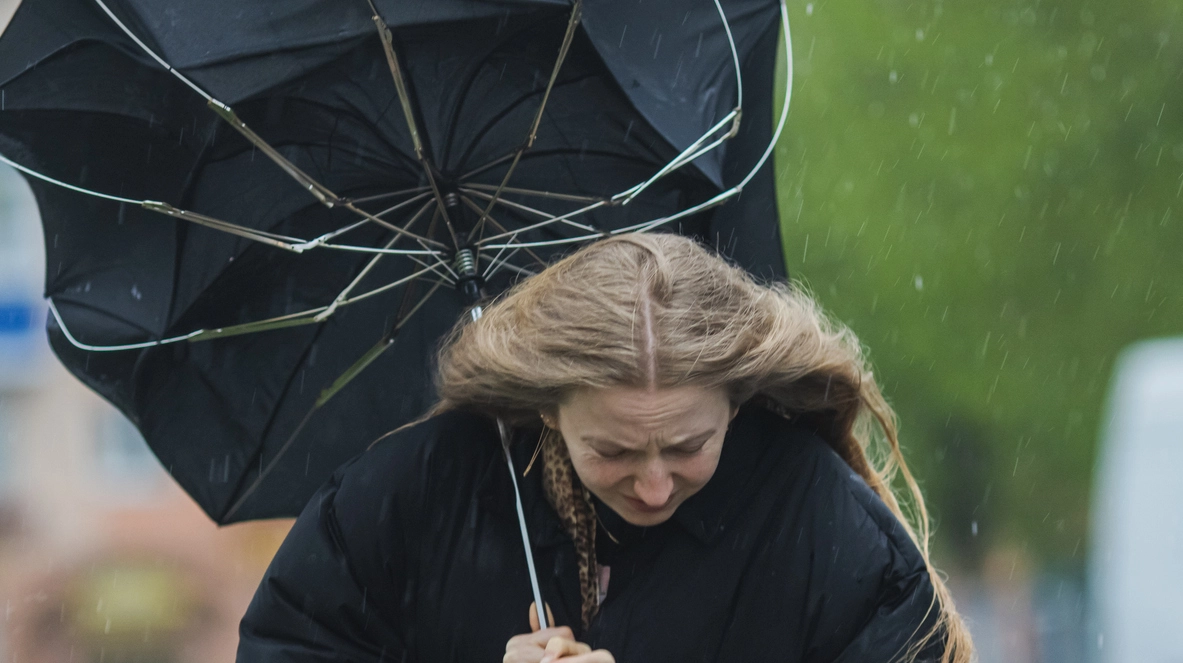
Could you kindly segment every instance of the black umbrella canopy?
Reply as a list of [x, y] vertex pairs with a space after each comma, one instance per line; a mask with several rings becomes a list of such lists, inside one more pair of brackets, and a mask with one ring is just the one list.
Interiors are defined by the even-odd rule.
[[0, 41], [0, 154], [24, 169], [40, 205], [46, 238], [50, 341], [66, 367], [131, 418], [170, 473], [218, 523], [295, 514], [334, 468], [382, 434], [422, 413], [432, 402], [429, 372], [438, 340], [479, 296], [491, 296], [561, 253], [609, 232], [671, 230], [698, 236], [765, 277], [784, 276], [770, 164], [772, 71], [782, 8], [773, 0], [665, 2], [439, 1], [425, 3], [307, 0], [282, 3], [41, 0], [22, 4]]

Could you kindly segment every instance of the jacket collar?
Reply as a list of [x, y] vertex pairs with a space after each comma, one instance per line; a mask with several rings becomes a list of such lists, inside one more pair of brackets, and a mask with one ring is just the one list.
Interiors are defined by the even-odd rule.
[[[541, 467], [536, 463], [527, 475], [523, 476], [536, 447], [540, 431], [538, 427], [514, 430], [510, 450], [531, 542], [534, 546], [543, 547], [558, 545], [571, 540], [545, 496], [541, 480]], [[495, 448], [476, 488], [477, 497], [484, 509], [497, 515], [518, 522], [510, 473], [496, 428], [492, 427], [492, 436], [487, 442]]]
[[743, 506], [751, 500], [761, 483], [753, 480], [759, 472], [760, 461], [768, 445], [768, 430], [774, 415], [758, 405], [747, 404], [741, 407], [728, 429], [718, 465], [713, 476], [700, 491], [686, 500], [673, 515], [672, 519], [699, 541], [708, 545], [715, 543], [725, 530], [729, 522]]

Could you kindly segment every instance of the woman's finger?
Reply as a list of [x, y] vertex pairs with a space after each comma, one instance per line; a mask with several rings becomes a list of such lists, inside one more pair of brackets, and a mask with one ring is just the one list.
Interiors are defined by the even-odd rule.
[[542, 649], [536, 647], [528, 648], [519, 647], [508, 650], [504, 656], [502, 663], [540, 663], [543, 655]]
[[[611, 653], [607, 650], [601, 649], [578, 655], [571, 657], [564, 657], [559, 659], [554, 663], [615, 663], [615, 659]], [[542, 660], [543, 663], [550, 663], [545, 657]]]
[[554, 637], [547, 642], [544, 655], [541, 660], [541, 663], [551, 663], [561, 658], [565, 661], [566, 657], [584, 654], [591, 652], [591, 648], [586, 644], [574, 641], [572, 638]]
[[509, 640], [506, 647], [508, 653], [512, 647], [531, 647], [540, 651], [544, 649], [547, 644], [551, 639], [556, 638], [574, 639], [572, 630], [569, 627], [563, 626], [561, 627], [553, 627], [531, 633], [514, 636]]
[[[540, 631], [540, 624], [538, 619], [538, 615], [536, 607], [536, 603], [532, 602], [529, 608], [529, 622], [531, 631]], [[546, 604], [546, 610], [548, 625], [550, 626], [554, 626], [555, 622], [553, 614], [548, 604]]]

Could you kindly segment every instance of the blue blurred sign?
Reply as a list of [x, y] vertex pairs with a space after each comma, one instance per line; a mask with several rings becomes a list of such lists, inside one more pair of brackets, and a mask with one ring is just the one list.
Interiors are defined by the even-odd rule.
[[39, 300], [15, 298], [10, 294], [0, 300], [0, 389], [32, 387], [44, 376], [48, 357], [48, 345], [42, 322], [45, 317], [45, 305]]
[[32, 303], [24, 302], [0, 301], [0, 335], [23, 335], [28, 333], [32, 330], [34, 309]]

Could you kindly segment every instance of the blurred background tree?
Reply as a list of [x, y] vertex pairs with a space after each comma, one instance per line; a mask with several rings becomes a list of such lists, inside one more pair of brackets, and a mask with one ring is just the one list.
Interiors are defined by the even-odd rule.
[[1021, 547], [1042, 565], [1078, 573], [1086, 555], [1089, 488], [1103, 401], [1116, 354], [1135, 339], [1183, 333], [1183, 38], [1180, 3], [1163, 0], [1111, 3], [1076, 0], [985, 3], [891, 0], [859, 3], [792, 3], [795, 84], [791, 116], [777, 153], [781, 216], [790, 271], [813, 290], [833, 314], [857, 331], [900, 418], [906, 453], [923, 484], [937, 523], [937, 552], [942, 564], [975, 569], [991, 546]]

